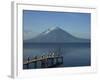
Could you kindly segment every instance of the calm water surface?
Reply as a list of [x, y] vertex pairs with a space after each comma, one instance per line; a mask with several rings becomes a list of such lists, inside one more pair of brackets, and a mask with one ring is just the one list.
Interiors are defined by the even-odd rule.
[[[90, 66], [91, 64], [91, 56], [90, 43], [57, 43], [59, 44], [55, 43], [50, 44], [52, 43], [44, 43], [38, 44], [40, 43], [36, 44], [38, 43], [33, 44], [31, 43], [26, 43], [28, 44], [24, 44], [23, 47], [24, 47], [23, 50], [23, 61], [26, 61], [29, 56], [30, 58], [30, 59], [34, 57], [34, 56], [38, 56], [45, 55], [49, 53], [51, 53], [58, 50], [59, 49], [60, 49], [60, 53], [63, 57], [63, 64], [57, 67], [70, 67], [85, 66]], [[34, 64], [30, 64], [29, 67], [30, 69], [34, 69]], [[23, 68], [25, 69], [26, 67], [24, 64]], [[40, 68], [39, 65], [41, 64], [38, 64], [38, 68]]]

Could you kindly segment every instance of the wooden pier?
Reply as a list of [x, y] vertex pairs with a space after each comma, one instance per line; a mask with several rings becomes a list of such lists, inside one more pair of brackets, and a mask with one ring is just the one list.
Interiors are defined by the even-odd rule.
[[51, 53], [53, 54], [50, 54], [42, 56], [36, 56], [32, 58], [34, 59], [31, 59], [28, 57], [27, 61], [23, 62], [23, 64], [27, 66], [26, 69], [29, 69], [29, 65], [33, 63], [34, 63], [34, 64], [33, 68], [37, 68], [38, 63], [42, 63], [41, 64], [40, 68], [44, 68], [55, 67], [63, 63], [63, 56], [55, 54], [56, 53]]

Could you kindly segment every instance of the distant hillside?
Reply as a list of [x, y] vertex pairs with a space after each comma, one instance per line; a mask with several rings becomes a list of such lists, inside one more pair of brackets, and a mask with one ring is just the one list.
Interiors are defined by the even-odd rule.
[[35, 37], [31, 39], [27, 40], [24, 40], [24, 43], [81, 43], [84, 42], [82, 43], [86, 42], [90, 42], [90, 40], [88, 39], [84, 39], [78, 38], [70, 34], [64, 30], [58, 27], [54, 27], [56, 28], [52, 28], [45, 31], [41, 33]]

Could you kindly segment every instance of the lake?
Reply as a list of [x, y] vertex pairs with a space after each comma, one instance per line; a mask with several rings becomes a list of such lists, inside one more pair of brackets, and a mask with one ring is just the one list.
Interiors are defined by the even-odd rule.
[[[63, 64], [62, 64], [56, 67], [73, 67], [86, 66], [90, 66], [91, 64], [91, 50], [90, 43], [24, 43], [23, 46], [23, 62], [25, 62], [29, 56], [30, 60], [31, 59], [35, 56], [48, 55], [46, 54], [51, 53], [59, 50], [60, 48], [60, 53], [63, 57]], [[34, 64], [30, 64], [29, 67], [29, 69], [34, 69]], [[37, 69], [41, 68], [40, 67], [40, 63], [38, 63]], [[23, 69], [26, 69], [26, 65], [23, 65]]]

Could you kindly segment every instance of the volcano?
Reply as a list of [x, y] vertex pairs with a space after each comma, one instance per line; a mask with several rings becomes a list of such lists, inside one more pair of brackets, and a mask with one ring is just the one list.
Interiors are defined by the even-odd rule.
[[53, 27], [55, 28], [50, 28], [41, 33], [35, 37], [31, 39], [25, 40], [24, 39], [24, 43], [87, 43], [91, 41], [88, 39], [84, 39], [76, 37], [72, 35], [66, 31], [58, 27]]

